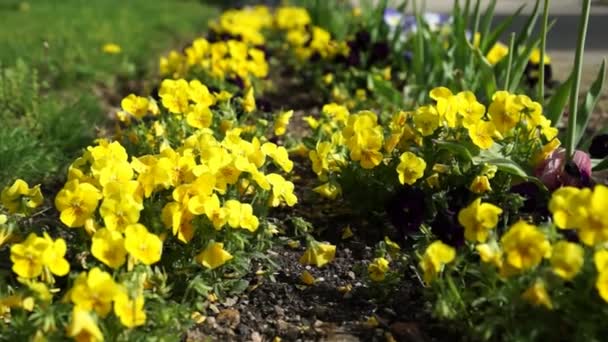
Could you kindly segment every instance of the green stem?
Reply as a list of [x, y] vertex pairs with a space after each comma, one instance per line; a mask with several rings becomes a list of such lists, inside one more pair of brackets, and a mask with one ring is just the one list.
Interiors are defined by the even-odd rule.
[[509, 45], [508, 58], [507, 72], [506, 79], [504, 87], [505, 90], [510, 89], [511, 72], [513, 60], [514, 51], [515, 39], [515, 34], [513, 31], [510, 36], [510, 41]]
[[538, 100], [542, 105], [544, 100], [545, 72], [545, 63], [546, 43], [546, 39], [548, 23], [548, 17], [550, 2], [549, 0], [545, 0], [544, 5], [543, 20], [541, 30], [541, 49], [540, 47], [539, 79]]
[[579, 29], [578, 44], [576, 52], [574, 67], [574, 74], [573, 85], [571, 89], [569, 111], [566, 142], [566, 157], [569, 161], [574, 152], [576, 139], [575, 137], [576, 131], [575, 126], [577, 121], [578, 103], [578, 96], [580, 87], [584, 49], [588, 26], [590, 10], [590, 0], [584, 0], [581, 19], [581, 23]]

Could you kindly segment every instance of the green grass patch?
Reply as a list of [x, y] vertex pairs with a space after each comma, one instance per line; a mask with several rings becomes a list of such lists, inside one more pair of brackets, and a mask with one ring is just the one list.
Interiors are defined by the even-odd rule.
[[[162, 0], [96, 1], [75, 0], [57, 1], [48, 0], [10, 1], [0, 3], [0, 47], [0, 121], [4, 123], [0, 127], [0, 186], [8, 183], [19, 177], [31, 181], [43, 181], [60, 169], [94, 138], [96, 127], [103, 125], [106, 116], [96, 90], [103, 88], [115, 94], [113, 102], [124, 93], [122, 85], [130, 80], [149, 79], [157, 72], [158, 56], [167, 50], [192, 39], [205, 30], [208, 19], [217, 14], [217, 8], [194, 0], [166, 1]], [[121, 52], [117, 54], [105, 54], [101, 48], [107, 43], [119, 44]]]

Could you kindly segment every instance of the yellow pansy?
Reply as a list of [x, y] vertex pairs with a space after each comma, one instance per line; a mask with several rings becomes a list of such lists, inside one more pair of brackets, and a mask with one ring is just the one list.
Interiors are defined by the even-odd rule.
[[545, 257], [549, 257], [551, 252], [551, 246], [544, 233], [540, 231], [537, 227], [521, 220], [511, 226], [511, 227], [502, 237], [500, 241], [506, 256], [506, 261], [508, 265], [516, 271], [524, 271], [536, 267]]
[[428, 136], [433, 134], [437, 128], [439, 128], [441, 122], [440, 121], [441, 117], [434, 106], [422, 106], [417, 109], [413, 117], [414, 126], [419, 133], [424, 136]]
[[538, 280], [529, 288], [522, 294], [522, 298], [532, 304], [536, 306], [543, 306], [549, 310], [553, 309], [553, 305], [550, 297], [545, 288], [544, 282]]
[[469, 188], [470, 191], [477, 194], [481, 194], [492, 190], [491, 187], [488, 176], [482, 175], [480, 176], [476, 176], [472, 182]]
[[330, 262], [334, 259], [337, 246], [325, 243], [311, 242], [309, 247], [301, 257], [299, 260], [300, 263], [304, 265], [316, 265], [317, 267], [321, 267]]
[[253, 112], [256, 108], [256, 104], [254, 94], [254, 88], [250, 87], [246, 92], [242, 102], [243, 108], [246, 114], [247, 113]]
[[554, 273], [564, 279], [571, 280], [580, 270], [584, 262], [584, 249], [578, 244], [566, 241], [558, 241], [553, 247], [550, 261], [551, 261], [552, 268]]
[[122, 325], [128, 328], [133, 328], [145, 324], [146, 318], [146, 314], [144, 310], [144, 298], [142, 294], [140, 294], [134, 299], [129, 298], [128, 294], [123, 291], [119, 291], [117, 295], [114, 298], [115, 301], [114, 306], [114, 312], [119, 319]]
[[389, 261], [382, 257], [376, 258], [368, 265], [368, 274], [371, 280], [376, 282], [380, 282], [384, 280], [386, 272], [389, 270]]
[[398, 177], [401, 184], [405, 184], [412, 185], [419, 179], [423, 176], [426, 168], [426, 162], [421, 158], [410, 152], [404, 152], [400, 157], [400, 162], [397, 167]]
[[206, 106], [201, 104], [197, 104], [192, 106], [191, 106], [186, 115], [186, 121], [189, 126], [196, 128], [201, 129], [210, 127], [213, 121], [213, 114], [210, 109]]
[[200, 264], [209, 269], [214, 269], [223, 265], [234, 257], [230, 253], [223, 249], [224, 244], [217, 242], [211, 242], [203, 251], [196, 256], [196, 259]]
[[99, 190], [94, 186], [88, 183], [81, 183], [75, 179], [66, 183], [62, 190], [60, 190], [55, 199], [55, 205], [60, 214], [60, 220], [69, 227], [82, 227], [87, 219], [92, 216], [102, 196]]
[[79, 342], [99, 342], [104, 340], [104, 337], [95, 320], [89, 311], [78, 307], [74, 307], [71, 317], [70, 323], [66, 330], [67, 336], [73, 338]]
[[500, 215], [503, 211], [498, 207], [490, 203], [481, 203], [481, 198], [478, 198], [468, 206], [462, 209], [458, 214], [458, 221], [465, 229], [465, 237], [468, 241], [484, 243], [487, 240], [490, 230], [496, 227]]
[[134, 94], [131, 94], [121, 100], [121, 106], [124, 111], [129, 113], [136, 117], [136, 118], [141, 119], [147, 114], [149, 107], [149, 100], [144, 97], [140, 97]]
[[496, 126], [492, 122], [480, 120], [475, 124], [470, 125], [468, 128], [469, 137], [474, 144], [481, 149], [489, 149], [494, 143], [493, 137], [496, 131]]
[[40, 189], [40, 185], [37, 185], [32, 188], [22, 179], [18, 179], [10, 186], [8, 186], [3, 189], [0, 195], [0, 203], [11, 213], [15, 213], [21, 210], [23, 205], [28, 208], [35, 208], [39, 206], [43, 203], [43, 197]]
[[274, 134], [278, 136], [281, 136], [285, 134], [290, 120], [293, 115], [293, 110], [288, 110], [290, 111], [283, 112], [277, 117], [274, 126]]
[[130, 255], [135, 259], [147, 265], [154, 264], [160, 260], [162, 253], [162, 241], [156, 234], [149, 233], [145, 226], [138, 224], [134, 224], [126, 227], [125, 232], [125, 248]]
[[119, 285], [115, 283], [110, 274], [96, 267], [87, 272], [89, 273], [84, 272], [78, 275], [71, 290], [69, 292], [69, 298], [78, 308], [86, 310], [93, 310], [101, 317], [106, 317], [111, 309], [113, 300], [115, 296], [120, 290]]
[[423, 270], [423, 280], [429, 285], [442, 270], [444, 265], [451, 262], [455, 259], [456, 253], [454, 248], [438, 240], [431, 243], [426, 249], [418, 266]]
[[92, 238], [91, 252], [93, 256], [108, 266], [115, 269], [121, 266], [125, 263], [127, 252], [125, 248], [124, 239], [123, 235], [119, 232], [110, 230], [106, 228], [103, 228], [96, 231]]
[[25, 278], [35, 278], [42, 274], [44, 264], [43, 255], [50, 244], [46, 239], [39, 237], [34, 233], [30, 233], [24, 242], [11, 245], [11, 251], [10, 258], [13, 263], [12, 270], [19, 276]]

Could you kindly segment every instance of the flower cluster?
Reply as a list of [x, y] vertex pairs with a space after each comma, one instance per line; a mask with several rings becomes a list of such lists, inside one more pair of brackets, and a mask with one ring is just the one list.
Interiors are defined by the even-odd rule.
[[251, 84], [251, 77], [262, 78], [266, 77], [268, 73], [268, 64], [266, 60], [265, 52], [242, 41], [232, 39], [225, 41], [211, 42], [204, 38], [197, 38], [190, 47], [185, 48], [184, 54], [172, 50], [167, 56], [160, 58], [160, 75], [176, 78], [184, 77], [188, 75], [197, 75], [206, 76], [218, 81], [231, 80], [239, 80], [248, 88]]

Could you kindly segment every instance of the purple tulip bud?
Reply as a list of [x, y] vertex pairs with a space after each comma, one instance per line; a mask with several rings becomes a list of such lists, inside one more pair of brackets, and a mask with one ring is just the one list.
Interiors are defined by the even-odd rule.
[[535, 174], [543, 183], [551, 191], [563, 186], [587, 187], [591, 185], [591, 161], [589, 155], [582, 151], [577, 150], [569, 162], [566, 161], [566, 151], [562, 147], [556, 150], [535, 169]]

